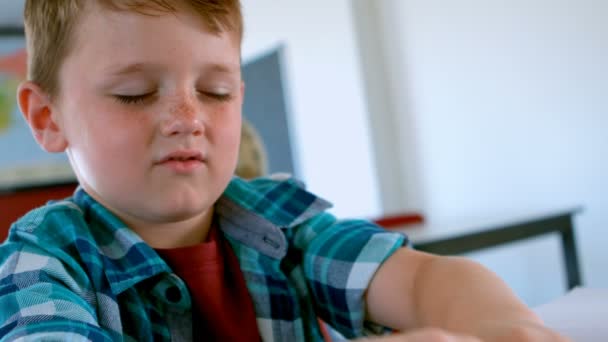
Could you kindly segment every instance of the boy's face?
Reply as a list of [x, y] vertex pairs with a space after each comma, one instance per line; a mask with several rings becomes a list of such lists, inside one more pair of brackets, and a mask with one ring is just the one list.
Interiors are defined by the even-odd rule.
[[82, 186], [96, 199], [130, 223], [148, 225], [185, 221], [202, 217], [222, 193], [230, 180], [236, 165], [240, 136], [243, 89], [240, 71], [240, 51], [238, 39], [229, 33], [214, 35], [206, 30], [198, 17], [182, 12], [150, 16], [127, 12], [119, 12], [92, 8], [75, 29], [75, 45], [59, 71], [60, 93], [53, 103], [62, 132], [67, 142], [67, 153]]

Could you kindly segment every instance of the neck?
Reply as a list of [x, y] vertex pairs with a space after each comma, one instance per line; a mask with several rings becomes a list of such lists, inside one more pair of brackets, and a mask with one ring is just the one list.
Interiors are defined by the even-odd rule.
[[[144, 221], [127, 213], [117, 211], [106, 205], [103, 205], [109, 210], [119, 217], [123, 222], [143, 239], [147, 244], [156, 249], [167, 249], [192, 246], [201, 243], [206, 239], [212, 224], [214, 213], [214, 206], [212, 205], [204, 212], [188, 219], [179, 221], [160, 223], [152, 223], [149, 221]], [[89, 195], [96, 199], [99, 203], [103, 203], [94, 192], [86, 191]]]
[[158, 249], [166, 249], [184, 247], [195, 245], [204, 242], [211, 228], [213, 217], [213, 206], [203, 213], [203, 214], [185, 221], [168, 223], [151, 226], [148, 225], [144, 227], [136, 225], [130, 225], [135, 232], [149, 245], [153, 248]]

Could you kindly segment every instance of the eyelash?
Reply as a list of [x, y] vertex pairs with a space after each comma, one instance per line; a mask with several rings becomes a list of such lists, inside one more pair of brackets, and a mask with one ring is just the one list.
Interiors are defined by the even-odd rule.
[[221, 94], [211, 93], [201, 92], [199, 93], [205, 97], [206, 97], [222, 102], [227, 102], [233, 99], [231, 94]]
[[[124, 104], [130, 105], [135, 104], [140, 104], [147, 100], [147, 99], [153, 95], [153, 93], [147, 93], [149, 94], [135, 95], [114, 95], [115, 99], [120, 102]], [[227, 102], [233, 99], [231, 94], [218, 94], [207, 92], [199, 92], [202, 96], [207, 97], [220, 102]]]
[[124, 104], [139, 104], [144, 102], [151, 94], [144, 94], [142, 95], [133, 95], [135, 96], [127, 95], [114, 95], [115, 98], [120, 102]]

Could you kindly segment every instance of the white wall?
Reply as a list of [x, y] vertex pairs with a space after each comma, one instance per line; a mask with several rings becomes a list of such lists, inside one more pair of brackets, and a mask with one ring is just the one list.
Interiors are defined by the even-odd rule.
[[340, 216], [370, 217], [380, 214], [380, 205], [369, 131], [356, 42], [352, 19], [350, 0], [324, 0], [299, 1], [245, 0], [243, 3], [246, 29], [243, 50], [244, 59], [250, 58], [280, 44], [285, 46], [285, 69], [295, 146], [299, 172], [309, 189], [323, 196], [335, 204], [334, 213]]
[[[408, 194], [401, 204], [403, 208], [421, 208], [432, 222], [448, 222], [472, 220], [483, 217], [575, 205], [583, 205], [586, 211], [577, 218], [577, 234], [586, 285], [608, 287], [608, 276], [601, 265], [608, 256], [605, 251], [608, 235], [604, 230], [608, 223], [608, 161], [603, 152], [608, 149], [608, 20], [608, 2], [597, 0], [564, 1], [546, 0], [527, 1], [519, 0], [504, 1], [462, 0], [457, 2], [433, 0], [385, 0], [374, 2], [359, 1], [358, 16], [362, 16], [361, 8], [367, 6], [379, 21], [376, 31], [383, 41], [381, 57], [386, 64], [387, 102], [391, 103], [398, 132], [409, 139], [401, 140], [403, 173], [416, 188], [414, 192], [404, 187], [392, 190]], [[557, 239], [545, 238], [514, 248], [475, 254], [475, 258], [498, 271], [528, 303], [537, 304], [562, 293], [561, 256]], [[392, 159], [380, 161], [380, 167], [391, 167]], [[375, 130], [374, 136], [386, 134]]]
[[3, 0], [0, 4], [0, 25], [22, 25], [22, 17], [23, 7], [25, 0]]

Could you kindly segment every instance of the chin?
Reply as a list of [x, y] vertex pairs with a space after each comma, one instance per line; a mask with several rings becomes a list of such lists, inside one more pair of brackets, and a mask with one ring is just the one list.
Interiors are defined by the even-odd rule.
[[193, 219], [202, 215], [209, 210], [203, 206], [188, 206], [181, 208], [174, 208], [170, 210], [166, 210], [158, 213], [159, 218], [164, 221], [169, 222], [178, 222]]
[[203, 194], [199, 191], [195, 192], [191, 191], [185, 191], [181, 188], [171, 192], [171, 190], [165, 191], [163, 195], [159, 196], [157, 195], [153, 197], [159, 199], [148, 204], [148, 210], [156, 216], [160, 220], [168, 222], [176, 222], [194, 219], [203, 215], [213, 208], [215, 201], [215, 196], [209, 193]]
[[159, 213], [158, 217], [160, 221], [171, 222], [179, 222], [184, 221], [195, 218], [203, 213], [203, 210], [195, 210], [191, 209], [189, 210], [178, 210], [167, 212]]

